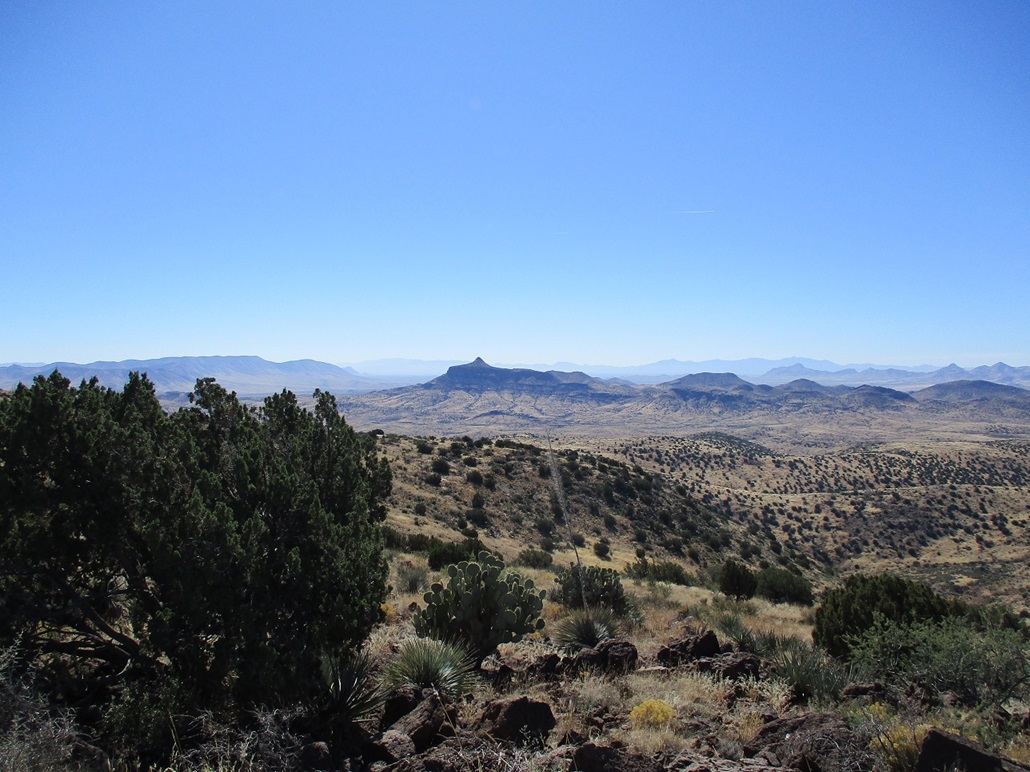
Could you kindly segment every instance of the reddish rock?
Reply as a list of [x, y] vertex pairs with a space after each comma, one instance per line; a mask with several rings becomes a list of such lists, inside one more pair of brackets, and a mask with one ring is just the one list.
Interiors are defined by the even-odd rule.
[[913, 772], [936, 772], [940, 770], [962, 769], [970, 771], [992, 772], [996, 770], [1007, 772], [1030, 772], [1030, 768], [991, 753], [981, 746], [962, 737], [931, 728], [924, 738]]
[[856, 734], [841, 716], [827, 713], [805, 713], [799, 715], [776, 719], [762, 726], [755, 737], [743, 747], [745, 756], [752, 758], [776, 759], [786, 767], [823, 772], [842, 772], [846, 770], [874, 768], [874, 760], [869, 744], [869, 737]]
[[619, 640], [608, 640], [601, 643], [595, 648], [582, 650], [570, 659], [565, 660], [562, 664], [562, 669], [565, 674], [572, 675], [589, 671], [608, 674], [623, 674], [635, 670], [638, 660], [638, 653], [636, 647], [630, 642]]
[[393, 724], [390, 728], [408, 735], [413, 742], [417, 751], [421, 752], [445, 737], [454, 734], [456, 711], [445, 707], [434, 692], [429, 692], [416, 708]]
[[705, 657], [713, 657], [721, 654], [721, 648], [716, 634], [709, 630], [703, 634], [689, 637], [663, 647], [657, 654], [657, 660], [659, 664], [669, 667], [673, 667]]
[[575, 749], [572, 759], [574, 769], [578, 772], [665, 772], [665, 766], [655, 759], [620, 747], [603, 746], [592, 743], [588, 743]]
[[382, 728], [388, 728], [401, 718], [414, 710], [423, 699], [424, 695], [421, 688], [412, 684], [405, 684], [396, 689], [385, 703], [381, 724]]
[[367, 764], [379, 761], [391, 764], [415, 755], [416, 747], [411, 737], [400, 731], [393, 729], [389, 729], [374, 739], [363, 750], [363, 755]]
[[493, 738], [520, 744], [540, 745], [557, 723], [549, 704], [522, 696], [496, 701], [487, 705], [477, 724], [483, 732]]
[[761, 664], [760, 660], [753, 654], [745, 652], [733, 652], [711, 657], [702, 658], [690, 663], [689, 667], [697, 672], [711, 673], [724, 679], [734, 681], [749, 678], [759, 678]]

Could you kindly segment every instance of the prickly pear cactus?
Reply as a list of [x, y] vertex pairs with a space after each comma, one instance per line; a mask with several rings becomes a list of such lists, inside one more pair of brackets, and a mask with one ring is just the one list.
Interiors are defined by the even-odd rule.
[[464, 561], [447, 567], [448, 578], [446, 588], [439, 582], [433, 584], [424, 597], [426, 605], [414, 618], [415, 631], [419, 636], [464, 642], [477, 656], [479, 662], [500, 644], [520, 641], [524, 635], [545, 626], [540, 616], [547, 592], [536, 590], [532, 579], [525, 579], [515, 572], [505, 572], [504, 562], [498, 557], [486, 551], [479, 553], [476, 561]]

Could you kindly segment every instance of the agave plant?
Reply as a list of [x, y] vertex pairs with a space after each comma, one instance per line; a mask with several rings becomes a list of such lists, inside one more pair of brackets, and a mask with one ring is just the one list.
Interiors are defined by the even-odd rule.
[[388, 689], [393, 690], [406, 684], [412, 684], [425, 689], [434, 689], [445, 699], [455, 700], [470, 691], [474, 683], [475, 667], [474, 659], [467, 650], [458, 644], [427, 638], [409, 638], [402, 643], [399, 650], [384, 670], [383, 682]]
[[601, 607], [596, 608], [575, 611], [556, 625], [553, 636], [554, 640], [562, 647], [572, 651], [595, 647], [602, 642], [615, 637], [619, 631], [619, 621], [611, 610]]

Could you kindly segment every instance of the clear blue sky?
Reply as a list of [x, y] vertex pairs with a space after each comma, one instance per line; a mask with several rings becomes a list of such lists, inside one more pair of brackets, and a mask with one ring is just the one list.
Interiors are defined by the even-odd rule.
[[907, 364], [1030, 364], [1030, 4], [1024, 0], [977, 2], [466, 2], [47, 2], [4, 0], [0, 10], [0, 361], [78, 361], [206, 354], [255, 354], [278, 361], [306, 357], [339, 363], [393, 357], [630, 364], [657, 360], [791, 356]]

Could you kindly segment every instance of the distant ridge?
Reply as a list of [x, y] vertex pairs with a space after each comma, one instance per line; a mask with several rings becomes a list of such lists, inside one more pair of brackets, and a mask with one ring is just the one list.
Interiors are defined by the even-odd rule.
[[355, 394], [400, 385], [403, 381], [362, 376], [350, 369], [308, 359], [279, 363], [270, 362], [256, 356], [205, 356], [201, 357], [170, 357], [148, 360], [102, 361], [86, 364], [61, 362], [31, 367], [12, 365], [0, 368], [0, 388], [12, 389], [19, 383], [29, 383], [38, 375], [49, 376], [55, 369], [74, 383], [96, 377], [102, 385], [112, 388], [122, 388], [130, 371], [146, 372], [158, 392], [164, 395], [184, 394], [190, 392], [199, 378], [213, 377], [227, 389], [236, 391], [242, 396], [257, 397], [289, 389], [301, 395], [308, 395], [316, 389], [328, 390], [336, 394]]
[[602, 382], [581, 372], [541, 371], [522, 368], [502, 368], [489, 365], [481, 358], [477, 357], [472, 363], [450, 367], [446, 373], [424, 384], [423, 388], [460, 388], [478, 390], [493, 389], [529, 388], [538, 389], [557, 388], [571, 384], [584, 386]]
[[888, 430], [910, 435], [944, 422], [989, 436], [1030, 437], [1030, 390], [990, 383], [984, 388], [974, 385], [942, 385], [913, 393], [876, 384], [826, 386], [811, 379], [796, 379], [780, 385], [755, 384], [727, 371], [690, 374], [658, 384], [630, 384], [617, 379], [598, 379], [583, 373], [495, 367], [478, 358], [469, 363], [452, 366], [442, 375], [423, 384], [355, 395], [342, 401], [341, 407], [353, 425], [414, 434], [492, 434], [518, 432], [580, 432], [618, 436], [691, 433], [702, 430], [753, 431], [755, 440], [771, 432], [784, 433], [810, 447], [832, 446], [844, 436], [882, 442]]
[[1018, 387], [981, 380], [959, 380], [931, 386], [916, 392], [912, 395], [921, 401], [932, 400], [955, 403], [960, 402], [1000, 399], [1013, 400], [1030, 404], [1030, 391]]
[[[862, 386], [877, 387], [915, 394], [929, 387], [955, 381], [989, 383], [1030, 390], [1030, 367], [1014, 367], [1001, 362], [969, 369], [954, 365], [922, 371], [888, 368], [818, 370], [809, 366], [817, 360], [796, 361], [744, 379], [738, 372], [712, 370], [683, 374], [657, 382], [613, 376], [602, 378], [594, 372], [495, 367], [478, 357], [472, 362], [449, 365], [444, 373], [426, 382], [411, 376], [378, 376], [359, 373], [353, 367], [343, 367], [309, 359], [277, 363], [254, 356], [205, 356], [201, 357], [169, 357], [147, 360], [101, 361], [85, 364], [62, 362], [31, 366], [9, 365], [0, 367], [0, 388], [9, 389], [57, 369], [73, 382], [96, 377], [105, 386], [121, 388], [131, 370], [145, 371], [169, 402], [193, 389], [196, 379], [213, 376], [224, 386], [248, 398], [257, 398], [287, 388], [303, 396], [318, 388], [340, 395], [360, 394], [422, 383], [425, 389], [468, 389], [474, 391], [535, 389], [539, 394], [555, 388], [567, 396], [609, 401], [626, 399], [644, 386], [670, 391], [706, 393], [716, 391], [767, 401], [777, 395], [793, 394], [795, 399], [820, 394], [829, 399], [840, 390]], [[662, 369], [678, 360], [667, 360], [648, 367]], [[955, 402], [956, 396], [944, 393], [937, 401]], [[752, 366], [771, 360], [739, 360]], [[993, 392], [999, 397], [1009, 392]], [[980, 387], [980, 397], [987, 395]], [[408, 362], [413, 360], [381, 360]]]
[[[610, 381], [614, 379], [637, 384], [666, 383], [690, 374], [731, 372], [753, 384], [781, 385], [803, 378], [827, 386], [844, 386], [877, 385], [911, 391], [951, 380], [983, 380], [1030, 388], [1030, 367], [1014, 367], [1002, 362], [964, 369], [953, 363], [943, 368], [928, 365], [898, 366], [863, 363], [840, 364], [801, 357], [790, 357], [776, 360], [757, 358], [726, 360], [687, 361], [670, 359], [634, 366], [591, 365], [562, 362], [551, 364], [495, 364], [500, 369], [545, 372], [582, 372], [585, 376]], [[428, 380], [443, 374], [451, 367], [467, 364], [462, 362], [443, 360], [381, 359], [353, 364], [355, 372], [378, 377], [387, 376], [413, 383]]]
[[1003, 384], [1030, 389], [1030, 367], [1014, 367], [1001, 362], [992, 365], [966, 369], [953, 363], [941, 368], [920, 371], [895, 368], [877, 368], [830, 370], [816, 370], [800, 365], [794, 365], [774, 368], [751, 380], [772, 385], [781, 385], [800, 378], [808, 379], [827, 386], [840, 386], [876, 385], [912, 391], [938, 384], [962, 380], [978, 380]]

